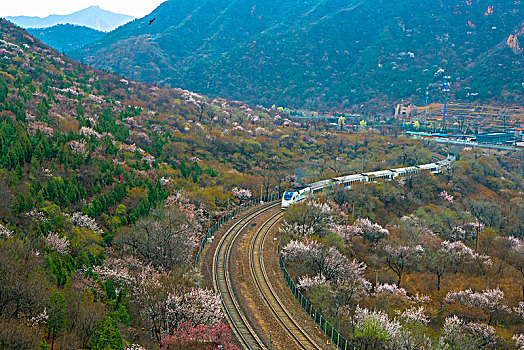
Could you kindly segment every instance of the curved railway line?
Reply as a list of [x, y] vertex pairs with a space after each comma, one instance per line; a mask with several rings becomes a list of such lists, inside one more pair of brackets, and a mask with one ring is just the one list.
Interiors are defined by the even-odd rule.
[[[259, 349], [264, 350], [269, 349], [256, 333], [243, 312], [233, 291], [230, 273], [230, 256], [235, 240], [240, 236], [242, 231], [252, 226], [253, 221], [279, 206], [280, 202], [274, 202], [265, 205], [243, 217], [231, 227], [227, 231], [219, 242], [213, 257], [213, 283], [215, 291], [221, 295], [223, 307], [229, 324], [245, 349]], [[299, 349], [320, 349], [284, 306], [268, 279], [264, 266], [263, 257], [264, 241], [271, 230], [281, 217], [283, 212], [279, 211], [260, 225], [251, 241], [249, 254], [251, 275], [258, 291], [265, 302], [282, 327], [288, 334], [290, 343], [295, 343]]]
[[266, 272], [263, 259], [264, 242], [273, 227], [284, 214], [280, 211], [272, 216], [260, 226], [251, 242], [250, 251], [250, 262], [251, 272], [258, 290], [266, 303], [280, 323], [301, 349], [321, 349], [311, 338], [307, 333], [292, 316], [290, 312], [285, 307], [272, 287]]

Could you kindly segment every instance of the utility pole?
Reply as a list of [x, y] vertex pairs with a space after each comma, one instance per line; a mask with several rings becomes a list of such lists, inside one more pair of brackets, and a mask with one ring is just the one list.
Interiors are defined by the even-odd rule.
[[427, 123], [427, 119], [428, 103], [429, 87], [429, 85], [426, 89], [426, 103], [424, 119], [424, 125], [426, 128]]
[[445, 128], [445, 118], [446, 114], [447, 96], [448, 88], [449, 84], [449, 80], [450, 76], [448, 75], [447, 74], [444, 78], [446, 79], [444, 91], [445, 93], [445, 97], [443, 113], [442, 129], [444, 132]]

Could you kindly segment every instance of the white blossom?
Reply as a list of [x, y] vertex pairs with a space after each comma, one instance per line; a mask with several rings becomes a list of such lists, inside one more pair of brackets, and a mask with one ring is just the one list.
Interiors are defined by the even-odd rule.
[[322, 274], [320, 274], [313, 277], [305, 276], [300, 277], [298, 281], [297, 287], [300, 289], [304, 289], [309, 290], [315, 287], [327, 285], [329, 285], [329, 283], [326, 279]]
[[517, 350], [524, 350], [524, 334], [520, 334], [518, 335], [513, 335], [512, 339], [515, 343], [516, 347], [519, 349]]
[[305, 237], [309, 237], [315, 234], [314, 229], [312, 226], [297, 223], [297, 222], [292, 223], [284, 222], [280, 228], [280, 232], [285, 235], [298, 236]]
[[124, 344], [124, 350], [147, 350], [147, 349], [138, 344], [134, 344], [128, 345]]
[[[195, 324], [203, 324], [210, 325], [220, 322], [224, 317], [221, 300], [220, 296], [212, 291], [207, 289], [195, 289], [187, 293], [186, 293], [180, 298], [175, 297], [171, 299], [168, 298], [168, 310], [173, 313], [182, 313], [184, 320], [189, 320]], [[169, 303], [170, 299], [173, 302]]]
[[520, 301], [517, 306], [513, 308], [513, 311], [519, 315], [520, 317], [524, 318], [524, 302], [522, 301]]
[[409, 296], [408, 296], [406, 291], [404, 288], [400, 288], [395, 285], [386, 283], [382, 284], [377, 284], [375, 292], [375, 296], [385, 295], [392, 296], [403, 299], [409, 300]]
[[398, 335], [401, 329], [400, 323], [396, 319], [391, 320], [385, 312], [378, 310], [372, 310], [365, 308], [361, 308], [358, 305], [353, 316], [355, 333], [361, 332], [363, 333], [370, 329], [376, 330], [385, 335], [387, 340], [390, 340]]
[[29, 323], [32, 327], [43, 324], [48, 320], [49, 316], [47, 313], [47, 309], [45, 307], [44, 310], [42, 312], [35, 316], [29, 319]]
[[26, 216], [30, 217], [34, 220], [42, 222], [47, 222], [48, 220], [44, 213], [35, 209], [31, 211], [26, 213]]
[[449, 303], [457, 302], [467, 307], [475, 307], [480, 308], [489, 315], [489, 322], [490, 324], [495, 313], [500, 312], [509, 312], [510, 310], [505, 301], [503, 292], [498, 288], [494, 289], [490, 289], [479, 292], [474, 292], [470, 289], [456, 292], [454, 291], [448, 292], [444, 300]]
[[482, 349], [491, 349], [496, 347], [498, 342], [498, 337], [493, 327], [483, 323], [477, 323], [471, 322], [466, 324], [462, 319], [454, 315], [450, 317], [446, 318], [439, 341], [439, 348], [454, 348], [467, 350]]
[[343, 238], [347, 245], [350, 242], [353, 237], [358, 236], [362, 236], [363, 232], [361, 228], [357, 226], [353, 225], [341, 225], [334, 224], [332, 227], [333, 232]]
[[48, 247], [59, 252], [61, 254], [65, 254], [68, 252], [70, 243], [66, 237], [61, 238], [59, 234], [60, 233], [50, 233], [46, 238], [45, 242]]
[[399, 316], [404, 322], [409, 323], [416, 323], [426, 325], [429, 323], [429, 319], [425, 314], [425, 308], [422, 306], [418, 307], [418, 308], [413, 306], [413, 307], [405, 309], [404, 311], [400, 312], [401, 311], [396, 311]]
[[371, 222], [368, 218], [362, 219], [358, 218], [354, 224], [354, 226], [360, 228], [362, 237], [372, 242], [377, 243], [381, 239], [389, 235], [389, 231], [378, 224]]
[[290, 261], [308, 256], [314, 250], [318, 249], [318, 244], [314, 241], [310, 240], [304, 241], [306, 242], [296, 240], [292, 240], [281, 250], [282, 258], [286, 261]]
[[251, 198], [252, 196], [252, 194], [250, 190], [248, 189], [240, 189], [236, 187], [231, 190], [235, 198], [242, 200], [246, 200]]
[[76, 212], [71, 215], [63, 214], [66, 216], [70, 218], [71, 222], [74, 226], [76, 226], [89, 229], [99, 234], [102, 234], [103, 232], [99, 227], [95, 220], [95, 219], [83, 214], [80, 212]]
[[3, 238], [8, 238], [12, 236], [12, 231], [8, 229], [8, 228], [1, 224], [0, 225], [0, 238], [5, 237]]

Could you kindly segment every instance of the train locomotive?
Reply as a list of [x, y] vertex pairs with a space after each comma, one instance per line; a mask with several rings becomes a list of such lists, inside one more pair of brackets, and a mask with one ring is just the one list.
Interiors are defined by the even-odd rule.
[[332, 187], [336, 185], [343, 185], [346, 189], [350, 190], [353, 185], [359, 183], [364, 183], [375, 182], [379, 180], [385, 181], [394, 179], [397, 177], [416, 173], [421, 170], [427, 170], [434, 174], [442, 173], [442, 169], [449, 167], [456, 159], [452, 156], [448, 156], [446, 159], [431, 163], [407, 167], [357, 174], [343, 176], [320, 181], [303, 186], [294, 188], [287, 191], [283, 194], [281, 206], [284, 209], [307, 198], [309, 196], [324, 189]]

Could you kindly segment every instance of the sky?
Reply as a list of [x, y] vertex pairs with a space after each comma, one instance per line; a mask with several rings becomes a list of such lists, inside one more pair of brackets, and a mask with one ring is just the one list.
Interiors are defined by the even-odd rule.
[[22, 15], [44, 17], [53, 14], [69, 14], [93, 5], [97, 5], [104, 10], [132, 16], [139, 18], [151, 13], [155, 8], [166, 0], [73, 0], [1, 0], [0, 11], [0, 17], [13, 16], [18, 16]]

